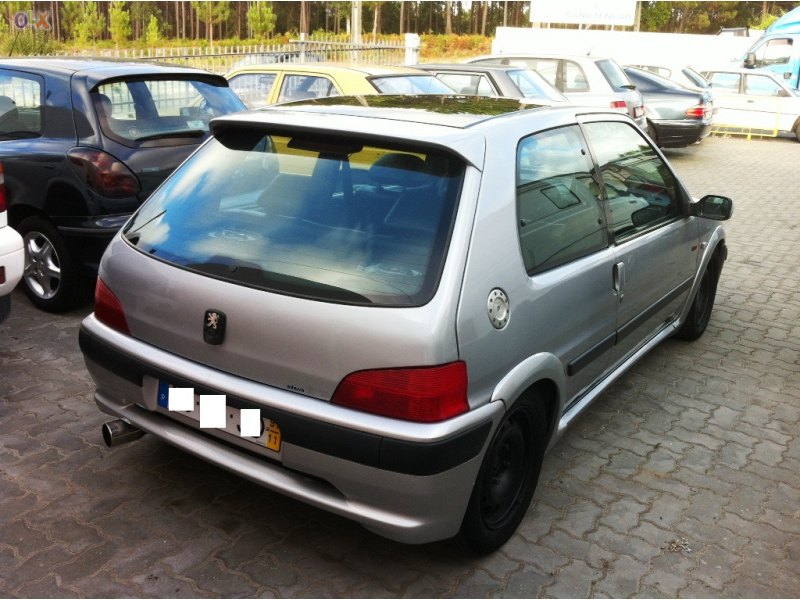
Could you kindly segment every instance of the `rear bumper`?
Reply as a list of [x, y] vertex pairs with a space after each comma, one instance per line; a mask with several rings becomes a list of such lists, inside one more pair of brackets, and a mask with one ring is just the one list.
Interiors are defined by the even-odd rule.
[[659, 146], [664, 147], [682, 147], [690, 145], [709, 135], [711, 127], [710, 121], [684, 121], [654, 120], [651, 121], [656, 132]]
[[96, 275], [102, 255], [112, 238], [127, 221], [131, 214], [94, 217], [67, 218], [61, 217], [53, 220], [59, 232], [63, 237], [71, 255], [84, 267], [87, 275]]
[[0, 227], [0, 267], [3, 267], [4, 276], [2, 281], [0, 281], [0, 296], [6, 296], [14, 289], [22, 276], [24, 267], [24, 257], [23, 242], [21, 237], [17, 231], [8, 226]]
[[[102, 325], [90, 315], [81, 327], [80, 342], [88, 369], [98, 388], [94, 399], [101, 410], [126, 421], [183, 450], [273, 490], [356, 521], [380, 535], [406, 543], [423, 543], [451, 537], [458, 532], [489, 436], [503, 413], [502, 403], [490, 403], [442, 424], [422, 425], [371, 416], [217, 372], [137, 342]], [[222, 431], [199, 429], [196, 425], [147, 407], [148, 380], [166, 380], [179, 387], [194, 387], [197, 394], [225, 394], [227, 405], [239, 408], [258, 408], [263, 416], [279, 424], [282, 436], [281, 455], [271, 459], [267, 452], [248, 451], [247, 444]], [[350, 427], [331, 417], [339, 410], [348, 414]], [[317, 404], [320, 416], [312, 416], [306, 408]], [[126, 340], [125, 350], [116, 342]]]

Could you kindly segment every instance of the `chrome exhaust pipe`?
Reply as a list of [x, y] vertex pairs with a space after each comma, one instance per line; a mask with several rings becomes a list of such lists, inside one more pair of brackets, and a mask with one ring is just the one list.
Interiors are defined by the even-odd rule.
[[137, 428], [123, 420], [119, 419], [107, 422], [102, 425], [102, 434], [104, 441], [108, 447], [113, 447], [136, 440], [142, 437], [146, 432]]

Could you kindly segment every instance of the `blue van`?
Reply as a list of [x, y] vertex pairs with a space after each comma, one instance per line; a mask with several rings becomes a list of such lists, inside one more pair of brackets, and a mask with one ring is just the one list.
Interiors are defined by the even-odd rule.
[[742, 66], [748, 68], [769, 70], [782, 77], [787, 85], [797, 91], [800, 87], [800, 6], [784, 15], [770, 26], [765, 32], [750, 48], [742, 60]]

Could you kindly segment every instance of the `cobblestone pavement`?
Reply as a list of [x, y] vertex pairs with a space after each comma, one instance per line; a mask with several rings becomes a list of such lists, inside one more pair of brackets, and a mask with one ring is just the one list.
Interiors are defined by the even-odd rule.
[[355, 524], [265, 490], [175, 450], [149, 436], [113, 450], [103, 446], [99, 426], [107, 419], [96, 410], [77, 342], [78, 325], [90, 307], [59, 317], [39, 313], [16, 291], [10, 319], [0, 327], [0, 596], [41, 597], [212, 597], [216, 596], [395, 597], [800, 597], [800, 258], [800, 193], [797, 184], [800, 144], [790, 140], [752, 141], [716, 138], [668, 155], [695, 196], [711, 191], [735, 197], [735, 216], [728, 226], [730, 255], [723, 272], [714, 313], [706, 334], [694, 344], [669, 340], [629, 372], [587, 412], [548, 455], [533, 504], [517, 535], [500, 551], [484, 559], [470, 556], [453, 541], [418, 547], [400, 545], [372, 535]]

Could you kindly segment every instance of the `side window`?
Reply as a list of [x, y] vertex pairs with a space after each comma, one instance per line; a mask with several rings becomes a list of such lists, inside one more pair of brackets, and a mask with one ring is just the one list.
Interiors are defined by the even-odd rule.
[[233, 77], [229, 82], [231, 88], [245, 103], [249, 108], [257, 108], [267, 105], [269, 95], [276, 78], [276, 73], [248, 73]]
[[668, 167], [634, 127], [622, 122], [594, 122], [585, 125], [587, 136], [601, 170], [612, 232], [617, 242], [646, 229], [669, 222], [681, 214], [676, 181]]
[[541, 272], [607, 247], [608, 242], [602, 205], [599, 199], [599, 189], [591, 174], [592, 165], [585, 142], [578, 126], [569, 126], [532, 135], [521, 140], [517, 149], [517, 220], [521, 251], [526, 269], [529, 274]]
[[509, 62], [511, 65], [530, 68], [536, 71], [549, 83], [561, 91], [565, 91], [558, 85], [558, 60], [554, 59], [516, 59]]
[[740, 88], [740, 75], [735, 73], [715, 72], [717, 73], [710, 73], [708, 79], [715, 90], [721, 90], [731, 92], [738, 93]]
[[793, 40], [789, 38], [780, 38], [770, 40], [755, 50], [757, 66], [764, 66], [782, 64], [788, 64], [791, 60], [793, 45]]
[[589, 89], [588, 81], [584, 71], [577, 63], [568, 60], [564, 62], [564, 87], [563, 91], [570, 92], [577, 92], [588, 91]]
[[43, 81], [39, 76], [5, 73], [0, 73], [0, 139], [12, 139], [38, 137], [42, 132], [42, 99]]
[[443, 82], [459, 94], [487, 96], [496, 96], [491, 86], [485, 76], [461, 73], [438, 73], [437, 77]]
[[338, 91], [331, 80], [326, 77], [310, 75], [289, 74], [284, 76], [283, 82], [278, 100], [281, 102], [295, 100], [299, 100], [339, 95]]
[[780, 96], [781, 88], [775, 81], [770, 78], [765, 76], [753, 75], [748, 74], [745, 79], [745, 94], [764, 96], [771, 96], [775, 97]]

